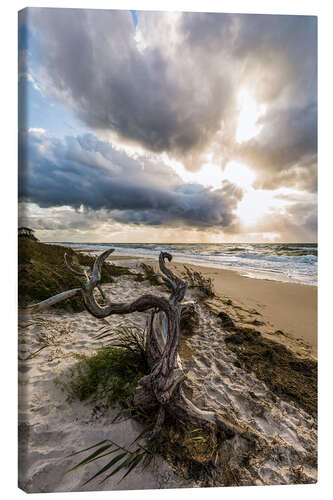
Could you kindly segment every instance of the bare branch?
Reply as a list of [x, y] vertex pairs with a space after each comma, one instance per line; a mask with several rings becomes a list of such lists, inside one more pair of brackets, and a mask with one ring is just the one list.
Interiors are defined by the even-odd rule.
[[24, 311], [30, 313], [35, 313], [40, 311], [46, 308], [62, 301], [66, 299], [71, 298], [76, 295], [81, 294], [82, 291], [81, 288], [75, 288], [77, 289], [73, 289], [66, 291], [62, 292], [45, 300], [41, 302], [36, 304], [30, 305], [24, 308]]
[[[110, 303], [105, 307], [101, 307], [96, 301], [93, 292], [95, 287], [99, 289], [99, 282], [101, 278], [101, 271], [104, 260], [115, 250], [111, 248], [105, 251], [98, 256], [94, 264], [92, 275], [87, 284], [81, 289], [79, 288], [66, 291], [51, 297], [39, 303], [27, 307], [25, 310], [32, 313], [39, 311], [80, 293], [82, 294], [86, 308], [92, 315], [98, 318], [103, 318], [115, 314], [128, 314], [137, 311], [142, 312], [154, 308], [164, 312], [170, 316], [170, 304], [168, 300], [163, 297], [151, 295], [145, 295], [131, 302], [123, 303]], [[83, 275], [77, 271], [73, 270], [65, 258], [66, 266], [77, 275]], [[101, 294], [105, 294], [100, 289]]]
[[157, 273], [152, 276], [156, 277], [160, 277], [168, 286], [170, 286], [173, 291], [177, 290], [176, 289], [175, 283], [166, 276], [160, 273]]
[[159, 256], [159, 265], [162, 272], [167, 278], [167, 281], [169, 284], [172, 283], [173, 292], [170, 297], [170, 298], [175, 304], [181, 302], [185, 296], [187, 288], [187, 283], [182, 280], [175, 275], [165, 264], [165, 259], [167, 259], [170, 263], [172, 259], [172, 255], [167, 252], [161, 252]]
[[99, 283], [97, 286], [96, 284], [96, 287], [99, 291], [104, 301], [105, 299], [106, 301], [106, 297], [104, 293], [104, 292], [101, 287]]
[[[86, 308], [94, 317], [101, 318], [116, 314], [127, 314], [152, 310], [150, 318], [148, 322], [145, 343], [146, 356], [151, 370], [149, 374], [141, 378], [135, 391], [133, 398], [134, 405], [148, 409], [154, 407], [159, 407], [158, 416], [152, 436], [157, 434], [163, 424], [166, 412], [182, 420], [189, 420], [196, 425], [203, 425], [223, 432], [227, 439], [237, 434], [244, 435], [244, 430], [238, 428], [224, 415], [199, 409], [190, 401], [186, 397], [181, 387], [183, 381], [185, 377], [178, 353], [178, 348], [180, 329], [180, 317], [188, 305], [181, 306], [187, 287], [187, 283], [178, 278], [165, 264], [165, 259], [171, 262], [172, 256], [166, 252], [162, 252], [159, 257], [160, 270], [163, 274], [159, 276], [173, 289], [169, 298], [147, 294], [131, 302], [121, 303], [109, 303], [103, 307], [98, 304], [94, 296], [94, 289], [98, 288], [101, 294], [103, 293], [99, 287], [102, 266], [105, 260], [115, 249], [108, 249], [96, 259], [91, 277], [85, 273], [74, 270], [68, 263], [65, 254], [64, 261], [67, 268], [76, 275], [86, 277], [87, 281], [82, 287], [63, 292], [44, 301], [26, 308], [26, 312], [37, 312], [68, 298], [81, 294]], [[190, 308], [188, 314], [193, 314]]]
[[99, 255], [95, 261], [93, 269], [92, 276], [90, 280], [91, 286], [94, 287], [100, 282], [101, 276], [101, 272], [102, 266], [105, 260], [109, 255], [115, 251], [115, 249], [114, 248], [110, 248]]
[[[65, 252], [64, 257], [64, 263], [67, 268], [73, 273], [76, 275], [85, 277], [86, 281], [89, 282], [89, 278], [90, 279], [86, 270], [82, 271], [77, 271], [70, 266], [67, 260], [67, 255]], [[106, 301], [106, 297], [100, 285], [98, 283], [96, 286], [100, 293], [104, 301], [105, 299]], [[115, 249], [111, 250], [114, 251], [114, 250]]]
[[86, 272], [81, 271], [77, 271], [71, 267], [67, 261], [67, 255], [65, 251], [64, 256], [64, 263], [65, 267], [66, 267], [74, 274], [80, 276], [86, 277], [87, 281], [89, 279]]
[[128, 314], [137, 311], [142, 312], [152, 308], [156, 308], [170, 315], [170, 302], [164, 298], [148, 294], [141, 297], [131, 302], [123, 303], [109, 303], [106, 307], [101, 307], [96, 301], [93, 293], [94, 288], [98, 286], [101, 278], [101, 271], [103, 263], [114, 249], [108, 249], [98, 256], [94, 265], [92, 276], [87, 284], [83, 288], [82, 293], [85, 305], [88, 311], [94, 316], [98, 318], [103, 318], [115, 314]]
[[159, 266], [163, 274], [168, 277], [168, 278], [174, 285], [174, 287], [176, 287], [178, 278], [173, 274], [171, 270], [166, 267], [165, 263], [165, 259], [167, 259], [170, 263], [172, 260], [172, 256], [170, 253], [166, 252], [160, 252], [159, 259]]
[[168, 312], [170, 308], [169, 301], [163, 297], [160, 297], [152, 295], [144, 295], [140, 297], [132, 302], [118, 303], [110, 303], [105, 307], [101, 307], [96, 301], [93, 295], [93, 289], [89, 290], [86, 286], [82, 291], [85, 305], [88, 311], [94, 316], [100, 319], [115, 314], [129, 314], [135, 312], [143, 312], [153, 308], [157, 308], [166, 312]]

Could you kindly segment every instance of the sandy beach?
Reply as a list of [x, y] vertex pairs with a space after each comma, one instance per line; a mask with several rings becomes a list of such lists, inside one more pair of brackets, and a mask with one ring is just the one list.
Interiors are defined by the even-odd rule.
[[[240, 327], [253, 327], [267, 337], [295, 351], [298, 360], [314, 360], [316, 344], [316, 291], [314, 287], [245, 278], [235, 272], [201, 267], [199, 271], [213, 279], [216, 297], [205, 302], [200, 300], [194, 290], [189, 289], [186, 299], [196, 301], [201, 323], [194, 335], [181, 338], [179, 353], [186, 373], [184, 385], [187, 394], [199, 408], [224, 412], [247, 427], [261, 444], [255, 454], [249, 443], [239, 438], [227, 441], [221, 446], [220, 459], [214, 482], [206, 484], [189, 477], [184, 477], [174, 465], [161, 457], [143, 472], [139, 470], [132, 473], [119, 483], [120, 472], [102, 484], [94, 482], [82, 487], [83, 482], [99, 469], [100, 465], [94, 462], [69, 474], [64, 473], [78, 461], [65, 456], [104, 439], [113, 439], [123, 446], [128, 446], [141, 430], [140, 424], [132, 419], [112, 425], [117, 409], [103, 407], [91, 401], [70, 401], [53, 381], [75, 365], [72, 352], [90, 354], [103, 344], [94, 337], [104, 321], [93, 318], [86, 312], [76, 313], [59, 312], [51, 309], [34, 315], [19, 314], [19, 365], [20, 409], [19, 416], [20, 448], [20, 487], [30, 492], [104, 490], [213, 486], [222, 486], [228, 484], [222, 472], [227, 465], [239, 485], [292, 484], [296, 482], [316, 482], [316, 455], [317, 439], [315, 414], [291, 399], [274, 391], [270, 385], [240, 363], [236, 352], [229, 348], [230, 333], [217, 313], [222, 310]], [[135, 281], [131, 276], [120, 276], [113, 284], [103, 285], [106, 295], [118, 301], [127, 301], [146, 293], [168, 294], [162, 287], [153, 286], [147, 281]], [[145, 327], [146, 314], [134, 313], [125, 317], [113, 316], [106, 319], [111, 328], [130, 322]], [[120, 262], [139, 273], [141, 259], [112, 256], [109, 262]], [[184, 265], [174, 262], [173, 267], [180, 274]], [[40, 349], [36, 356], [30, 355]]]
[[[263, 279], [255, 279], [242, 276], [236, 271], [192, 265], [188, 266], [197, 270], [206, 276], [212, 279], [215, 291], [218, 296], [230, 298], [233, 302], [246, 308], [256, 310], [264, 319], [267, 331], [280, 330], [291, 335], [297, 339], [301, 339], [313, 348], [315, 354], [317, 350], [317, 287], [315, 286], [292, 283], [286, 283]], [[120, 261], [132, 264], [143, 261], [140, 257], [130, 257], [113, 255], [111, 259], [115, 262]], [[184, 270], [184, 266], [176, 261], [171, 265], [181, 274]], [[148, 262], [157, 269], [156, 261], [147, 258], [144, 262]]]
[[190, 266], [197, 269], [205, 275], [212, 278], [217, 295], [225, 296], [249, 309], [254, 309], [262, 315], [264, 321], [269, 329], [281, 330], [303, 340], [312, 346], [315, 352], [317, 351], [317, 287], [299, 284], [248, 278], [240, 275], [235, 271], [221, 270], [199, 266]]

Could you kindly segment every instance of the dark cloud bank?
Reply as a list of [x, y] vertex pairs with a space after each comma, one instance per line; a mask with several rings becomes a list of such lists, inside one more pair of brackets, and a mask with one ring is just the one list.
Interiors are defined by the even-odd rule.
[[99, 141], [93, 134], [80, 137], [68, 137], [63, 141], [33, 130], [29, 134], [22, 134], [20, 138], [20, 158], [25, 158], [27, 163], [21, 164], [19, 184], [19, 196], [21, 200], [37, 203], [41, 207], [70, 206], [76, 209], [98, 210], [105, 209], [109, 218], [117, 222], [148, 225], [187, 226], [203, 229], [218, 227], [226, 231], [234, 230], [235, 220], [233, 212], [242, 196], [242, 191], [231, 183], [225, 181], [220, 189], [214, 190], [195, 184], [184, 184], [170, 167], [147, 158], [132, 159], [123, 152], [116, 151], [109, 143]]

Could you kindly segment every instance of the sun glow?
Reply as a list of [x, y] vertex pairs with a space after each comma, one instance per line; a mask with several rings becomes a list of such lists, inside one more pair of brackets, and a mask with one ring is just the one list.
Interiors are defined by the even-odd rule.
[[276, 191], [255, 189], [251, 187], [244, 193], [242, 200], [239, 203], [236, 212], [243, 224], [247, 227], [254, 225], [260, 221], [265, 216], [277, 210], [282, 214], [286, 205], [286, 202], [276, 196]]
[[214, 189], [221, 187], [221, 184], [224, 177], [223, 172], [220, 166], [215, 164], [207, 164], [209, 163], [203, 165], [199, 171], [195, 172], [189, 172], [188, 182], [198, 183], [206, 187], [210, 187]]
[[255, 224], [268, 213], [276, 209], [282, 209], [285, 205], [285, 201], [276, 198], [276, 191], [256, 189], [253, 186], [256, 176], [252, 170], [243, 164], [236, 161], [230, 161], [227, 165], [224, 171], [224, 178], [243, 189], [243, 199], [239, 202], [235, 213], [240, 219], [244, 226], [249, 227]]
[[181, 178], [184, 182], [191, 183], [196, 183], [214, 189], [218, 189], [222, 187], [223, 181], [228, 181], [244, 189], [250, 188], [255, 179], [255, 173], [245, 165], [236, 161], [232, 161], [228, 162], [224, 170], [222, 169], [220, 165], [212, 163], [204, 163], [198, 172], [193, 172], [186, 170], [184, 166], [180, 163], [168, 160], [168, 163]]
[[[277, 211], [282, 214], [287, 202], [277, 196], [280, 194], [288, 194], [290, 190], [285, 189], [277, 191], [256, 189], [252, 186], [256, 178], [255, 172], [245, 165], [237, 161], [229, 161], [223, 171], [219, 165], [211, 163], [204, 164], [198, 172], [190, 172], [179, 162], [168, 160], [167, 162], [186, 183], [197, 183], [215, 190], [221, 188], [224, 181], [228, 181], [242, 189], [243, 193], [243, 197], [239, 202], [234, 214], [239, 217], [244, 228], [251, 230], [264, 216]], [[274, 239], [272, 235], [270, 232], [271, 239]]]
[[248, 90], [244, 89], [240, 91], [238, 96], [239, 110], [239, 114], [236, 135], [236, 139], [238, 143], [245, 142], [254, 137], [261, 131], [262, 125], [257, 123], [259, 118], [264, 114], [265, 110], [265, 105], [259, 105], [253, 98], [251, 94]]
[[221, 184], [224, 178], [224, 174], [220, 166], [216, 164], [210, 163], [206, 163], [201, 166], [200, 170], [193, 172], [190, 171], [185, 168], [182, 163], [175, 161], [165, 157], [164, 160], [167, 164], [173, 168], [173, 169], [185, 183], [189, 183], [200, 184], [205, 187], [209, 187], [215, 189], [221, 188]]
[[243, 189], [249, 188], [253, 183], [256, 177], [254, 172], [249, 168], [243, 164], [236, 161], [229, 161], [223, 173], [223, 177], [227, 180], [234, 184], [235, 184]]

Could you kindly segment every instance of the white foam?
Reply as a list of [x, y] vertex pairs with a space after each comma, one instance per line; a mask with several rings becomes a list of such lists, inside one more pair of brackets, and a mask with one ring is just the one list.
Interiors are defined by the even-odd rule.
[[317, 285], [317, 249], [315, 245], [304, 246], [293, 244], [276, 245], [234, 244], [164, 244], [111, 244], [65, 243], [63, 244], [77, 248], [101, 251], [109, 247], [115, 248], [116, 253], [121, 255], [157, 258], [161, 250], [170, 252], [177, 261], [218, 268], [235, 270], [242, 275], [257, 279], [271, 279], [276, 281], [300, 283], [308, 285]]

